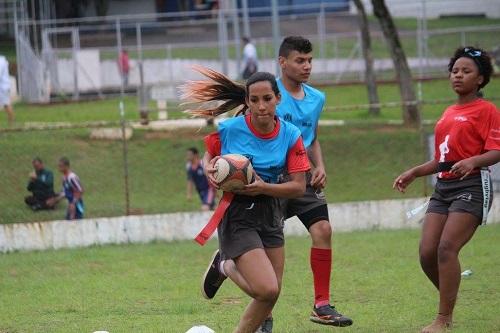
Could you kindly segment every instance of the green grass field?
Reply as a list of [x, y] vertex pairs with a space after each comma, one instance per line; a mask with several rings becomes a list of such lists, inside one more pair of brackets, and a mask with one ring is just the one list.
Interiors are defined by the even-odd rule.
[[[55, 171], [56, 159], [65, 154], [70, 158], [86, 189], [85, 198], [87, 217], [115, 216], [125, 214], [122, 146], [120, 142], [89, 140], [89, 129], [63, 130], [0, 133], [0, 200], [0, 223], [6, 223], [60, 219], [64, 216], [65, 204], [60, 205], [56, 211], [33, 213], [23, 204], [23, 197], [28, 194], [25, 189], [31, 159], [37, 155], [43, 158], [49, 168]], [[334, 202], [402, 198], [391, 189], [392, 181], [400, 172], [425, 158], [418, 131], [397, 126], [385, 126], [373, 124], [381, 120], [401, 119], [401, 110], [397, 108], [384, 108], [380, 117], [369, 117], [367, 110], [351, 111], [326, 111], [322, 119], [346, 119], [355, 124], [343, 127], [322, 127], [320, 137], [325, 157], [329, 179], [327, 191], [329, 201]], [[196, 197], [189, 203], [185, 198], [184, 154], [186, 149], [193, 145], [202, 149], [202, 138], [209, 130], [185, 130], [174, 132], [152, 132], [137, 130], [129, 144], [130, 202], [134, 213], [145, 214], [195, 210], [200, 206]], [[64, 121], [76, 124], [88, 121], [118, 121], [118, 99], [100, 101], [62, 104], [43, 106], [16, 104], [17, 125], [21, 126], [31, 122], [47, 122]], [[367, 103], [365, 87], [361, 85], [326, 87], [328, 107]], [[424, 95], [428, 99], [453, 97], [446, 80], [423, 82]], [[380, 88], [381, 102], [398, 100], [397, 87], [393, 84], [382, 84]], [[425, 105], [423, 112], [425, 119], [436, 120], [442, 112], [444, 105]], [[126, 119], [137, 120], [136, 98], [130, 97], [125, 100]], [[424, 181], [417, 181], [406, 196], [413, 197], [425, 195]], [[494, 96], [500, 88], [500, 80], [494, 79], [486, 91], [486, 96]], [[60, 177], [56, 175], [56, 190], [60, 189]], [[5, 114], [0, 113], [0, 120], [5, 127]], [[172, 112], [173, 117], [185, 117], [179, 112]]]
[[[44, 105], [33, 105], [22, 103], [15, 104], [15, 108], [17, 125], [21, 126], [31, 122], [65, 122], [78, 123], [90, 121], [119, 121], [118, 104], [120, 100], [113, 98], [104, 100], [73, 103], [72, 102]], [[324, 112], [322, 119], [360, 120], [364, 122], [371, 120], [375, 121], [392, 119], [397, 120], [402, 119], [400, 107], [387, 107], [383, 108], [379, 117], [374, 118], [370, 117], [366, 109], [350, 111], [335, 111], [335, 107], [364, 104], [368, 103], [366, 88], [362, 83], [352, 85], [338, 85], [319, 88], [326, 93], [327, 100], [326, 107], [334, 109]], [[454, 98], [454, 94], [450, 88], [447, 80], [422, 81], [422, 95], [424, 101]], [[398, 87], [392, 83], [378, 85], [380, 102], [398, 102], [400, 98]], [[423, 119], [437, 120], [448, 104], [437, 104], [435, 105], [425, 105], [423, 109]], [[125, 115], [127, 120], [138, 120], [138, 109], [137, 98], [130, 96], [125, 98]], [[484, 90], [486, 97], [493, 97], [500, 98], [500, 78], [494, 78]], [[181, 111], [177, 103], [171, 102], [168, 106], [171, 112], [169, 116], [173, 118], [187, 117]], [[6, 113], [0, 112], [0, 128], [6, 127]], [[154, 112], [156, 107], [153, 102], [149, 105]], [[156, 114], [152, 113], [151, 118], [155, 120]], [[495, 104], [500, 105], [500, 101], [496, 100]], [[415, 90], [419, 86], [415, 84]]]
[[[4, 189], [0, 193], [0, 223], [48, 220], [64, 217], [64, 204], [54, 211], [33, 213], [23, 204], [23, 197], [28, 194], [25, 189], [32, 157], [38, 155], [46, 160], [47, 167], [54, 170], [57, 158], [63, 154], [69, 157], [86, 190], [84, 197], [88, 217], [124, 215], [123, 171], [121, 143], [92, 140], [88, 139], [89, 131], [83, 129], [0, 134], [0, 144], [3, 152], [0, 157], [0, 186]], [[391, 188], [393, 178], [405, 168], [421, 160], [418, 131], [393, 127], [354, 127], [338, 128], [326, 127], [321, 132], [323, 149], [330, 179], [327, 190], [329, 201], [333, 202], [402, 197]], [[136, 213], [161, 213], [178, 211], [195, 210], [199, 207], [198, 199], [188, 202], [185, 198], [185, 150], [193, 145], [202, 149], [202, 138], [208, 131], [145, 132], [136, 131], [134, 138], [128, 143], [129, 153], [130, 194], [131, 206]], [[423, 196], [422, 182], [416, 182], [406, 196]], [[60, 189], [60, 178], [56, 177], [56, 189]], [[393, 159], [386, 158], [387, 154], [398, 157]]]
[[[208, 259], [216, 244], [213, 240], [204, 249], [191, 242], [184, 242], [96, 247], [85, 249], [5, 254], [0, 256], [0, 333], [33, 332], [91, 332], [102, 329], [113, 333], [126, 332], [184, 332], [192, 326], [202, 324], [212, 327], [217, 333], [231, 332], [249, 299], [227, 280], [213, 301], [204, 301], [199, 294], [199, 282]], [[312, 302], [312, 281], [308, 261], [310, 242], [307, 238], [288, 238], [286, 246], [286, 267], [282, 294], [274, 312], [276, 332], [315, 333], [336, 331], [369, 333], [392, 332], [396, 333], [415, 332], [430, 322], [437, 311], [437, 293], [420, 270], [418, 262], [418, 231], [378, 231], [335, 234], [334, 241], [333, 298], [340, 310], [354, 319], [355, 325], [350, 328], [337, 329], [309, 323], [308, 316]], [[472, 277], [463, 280], [455, 315], [455, 333], [497, 333], [500, 322], [498, 315], [500, 260], [497, 254], [500, 249], [500, 225], [489, 225], [479, 229], [472, 241], [464, 248], [461, 255], [462, 269], [473, 269]]]

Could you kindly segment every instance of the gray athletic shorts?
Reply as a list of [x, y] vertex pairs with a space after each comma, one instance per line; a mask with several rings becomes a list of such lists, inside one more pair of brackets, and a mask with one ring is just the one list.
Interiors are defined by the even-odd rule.
[[435, 213], [447, 215], [451, 212], [462, 212], [469, 213], [477, 217], [484, 224], [486, 220], [488, 212], [491, 207], [493, 196], [491, 185], [491, 181], [488, 170], [482, 174], [477, 174], [469, 176], [462, 180], [456, 179], [438, 179], [433, 195], [431, 197], [427, 211], [427, 213]]
[[280, 199], [267, 196], [250, 197], [236, 195], [227, 210], [221, 222], [218, 227], [219, 248], [224, 259], [231, 259], [236, 258], [249, 251], [258, 248], [276, 248], [284, 246], [284, 236], [283, 232], [284, 222], [283, 210]]
[[[285, 218], [289, 218], [297, 215], [307, 229], [309, 229], [311, 225], [321, 220], [329, 220], [327, 204], [324, 192], [322, 189], [317, 189], [311, 186], [310, 184], [312, 177], [312, 173], [308, 172], [306, 174], [306, 191], [303, 197], [292, 199], [282, 199], [285, 210]], [[284, 175], [282, 182], [285, 182], [289, 180], [289, 175]]]

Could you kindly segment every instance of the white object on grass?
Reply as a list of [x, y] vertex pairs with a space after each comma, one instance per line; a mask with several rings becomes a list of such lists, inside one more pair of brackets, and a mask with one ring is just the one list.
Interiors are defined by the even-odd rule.
[[215, 331], [206, 326], [202, 325], [198, 326], [194, 326], [187, 331], [185, 332], [188, 333], [215, 333]]
[[469, 277], [473, 274], [472, 270], [468, 269], [468, 270], [463, 271], [461, 274], [462, 277]]
[[416, 208], [415, 208], [406, 212], [406, 216], [408, 220], [422, 220], [424, 216], [426, 211], [429, 204], [429, 200], [428, 200]]
[[107, 331], [95, 331], [92, 333], [110, 333]]

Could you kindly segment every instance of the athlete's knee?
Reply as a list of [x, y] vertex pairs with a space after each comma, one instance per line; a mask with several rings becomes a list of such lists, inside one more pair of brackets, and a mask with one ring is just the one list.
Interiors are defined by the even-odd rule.
[[433, 265], [437, 262], [437, 249], [433, 247], [427, 246], [420, 244], [419, 249], [419, 257], [421, 266], [424, 267], [428, 266]]
[[333, 231], [331, 226], [329, 222], [325, 220], [323, 220], [313, 224], [309, 229], [309, 231], [313, 240], [321, 240], [330, 242], [332, 235]]
[[458, 256], [458, 254], [455, 247], [451, 241], [443, 240], [439, 242], [438, 251], [438, 259], [439, 263], [444, 263], [448, 262], [451, 258]]
[[267, 285], [264, 285], [254, 290], [254, 298], [259, 301], [274, 304], [277, 300], [279, 296], [280, 292], [280, 288], [277, 282], [276, 283], [272, 283]]

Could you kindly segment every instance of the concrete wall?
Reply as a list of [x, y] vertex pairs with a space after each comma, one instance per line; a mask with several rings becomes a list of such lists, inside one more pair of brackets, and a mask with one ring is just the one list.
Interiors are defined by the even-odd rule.
[[[156, 59], [147, 59], [143, 61], [144, 77], [145, 84], [172, 83], [176, 85], [189, 79], [199, 79], [200, 75], [190, 68], [193, 64], [201, 65], [222, 72], [222, 63], [218, 60], [203, 60], [181, 59], [166, 60]], [[114, 60], [105, 60], [100, 62], [90, 61], [85, 61], [86, 57], [80, 56], [78, 82], [80, 91], [93, 90], [119, 86], [121, 82], [117, 64]], [[359, 72], [364, 70], [364, 61], [360, 59], [315, 59], [315, 67], [323, 74], [337, 74], [347, 72]], [[62, 92], [72, 93], [73, 89], [73, 59], [58, 59], [57, 64], [58, 81]], [[140, 85], [139, 67], [136, 61], [131, 61], [131, 70], [129, 76], [129, 85]], [[390, 70], [394, 67], [391, 59], [376, 59], [373, 64], [376, 71]], [[427, 66], [445, 70], [449, 60], [445, 58], [431, 58], [427, 60]], [[275, 72], [275, 62], [271, 60], [261, 60], [259, 64], [259, 70], [264, 71]], [[238, 76], [236, 61], [232, 60], [228, 62], [228, 75], [233, 78]], [[421, 63], [418, 58], [408, 58], [409, 66], [415, 70]], [[90, 55], [95, 55], [95, 51], [79, 51], [86, 52]]]
[[[185, 240], [192, 239], [209, 219], [211, 213], [175, 213], [169, 214], [88, 219], [75, 222], [65, 221], [8, 224], [0, 225], [0, 252], [70, 248], [96, 245], [149, 242], [158, 240], [162, 241]], [[425, 197], [414, 199], [373, 201], [333, 204], [328, 205], [335, 231], [413, 228], [419, 228], [418, 217], [410, 220], [406, 219], [406, 212], [419, 206], [426, 201]], [[306, 235], [306, 230], [295, 217], [286, 222], [285, 233], [289, 235]], [[490, 213], [489, 223], [500, 222], [500, 198], [494, 200], [493, 208]]]

